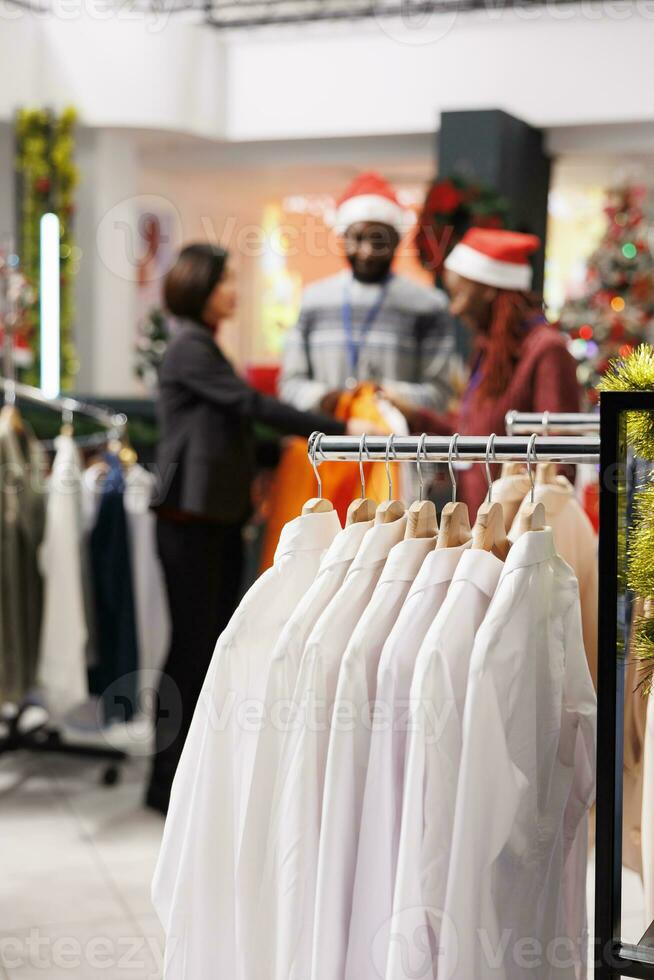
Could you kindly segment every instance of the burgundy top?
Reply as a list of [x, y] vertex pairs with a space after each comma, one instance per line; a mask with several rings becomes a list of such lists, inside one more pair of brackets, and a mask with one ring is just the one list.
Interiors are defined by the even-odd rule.
[[[505, 414], [512, 409], [521, 412], [574, 412], [580, 409], [580, 392], [576, 376], [576, 365], [562, 334], [543, 320], [528, 328], [509, 386], [499, 398], [479, 400], [475, 395], [483, 368], [483, 354], [478, 357], [458, 412], [442, 415], [426, 410], [420, 410], [414, 422], [416, 432], [425, 431], [437, 435], [450, 435], [457, 431], [462, 435], [506, 435]], [[458, 498], [468, 504], [472, 518], [488, 491], [484, 466], [474, 463], [470, 469], [459, 470], [457, 474]]]

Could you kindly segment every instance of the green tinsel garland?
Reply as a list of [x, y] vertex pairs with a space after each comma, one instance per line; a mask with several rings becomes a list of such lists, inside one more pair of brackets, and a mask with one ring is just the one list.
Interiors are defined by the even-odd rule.
[[[607, 372], [598, 385], [599, 391], [654, 391], [654, 348], [646, 344], [641, 344], [626, 357], [611, 361]], [[654, 413], [644, 412], [629, 412], [627, 418], [627, 438], [637, 455], [645, 459], [654, 460]]]
[[[654, 604], [651, 600], [654, 596], [654, 481], [634, 493], [634, 521], [630, 532], [627, 559], [627, 586], [639, 597], [645, 600], [645, 614], [634, 622], [632, 646], [635, 657], [642, 665], [643, 677], [638, 685], [648, 696], [654, 687]], [[654, 391], [654, 349], [650, 345], [642, 344], [625, 357], [612, 361], [606, 374], [598, 386], [600, 391]], [[638, 457], [654, 461], [654, 412], [627, 412], [627, 440]]]
[[654, 596], [654, 483], [650, 483], [644, 488], [637, 491], [634, 497], [634, 532], [629, 536], [628, 559], [628, 586], [638, 597], [645, 597]]
[[645, 696], [650, 696], [654, 683], [654, 617], [646, 615], [636, 620], [634, 627], [633, 649], [636, 659], [642, 663], [641, 670], [642, 674], [638, 686]]

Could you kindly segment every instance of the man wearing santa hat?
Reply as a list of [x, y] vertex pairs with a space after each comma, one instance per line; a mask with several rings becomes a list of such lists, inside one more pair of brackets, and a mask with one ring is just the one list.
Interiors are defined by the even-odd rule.
[[401, 238], [413, 222], [412, 214], [402, 207], [393, 188], [376, 173], [365, 173], [356, 178], [337, 204], [336, 229], [343, 236], [345, 253], [350, 269], [310, 285], [305, 291], [298, 324], [288, 337], [283, 358], [281, 396], [299, 408], [333, 411], [342, 391], [364, 381], [373, 381], [407, 404], [444, 410], [451, 395], [449, 381], [454, 353], [454, 335], [445, 295], [392, 272], [392, 263]]
[[[579, 410], [580, 393], [576, 375], [576, 365], [563, 335], [545, 319], [540, 298], [530, 291], [532, 280], [530, 257], [541, 245], [538, 237], [511, 231], [471, 228], [445, 260], [444, 283], [450, 298], [449, 310], [472, 330], [474, 339], [470, 377], [458, 411], [443, 415], [397, 403], [405, 414], [413, 431], [445, 435], [454, 433], [476, 435], [505, 434], [505, 414], [512, 409], [522, 412], [574, 412]], [[473, 513], [486, 496], [487, 484], [483, 467], [473, 466], [461, 472], [458, 487], [460, 499], [468, 503]]]

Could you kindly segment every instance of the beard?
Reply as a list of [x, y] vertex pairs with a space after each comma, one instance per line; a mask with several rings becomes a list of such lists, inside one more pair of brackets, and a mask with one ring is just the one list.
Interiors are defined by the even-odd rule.
[[358, 259], [356, 255], [347, 255], [347, 259], [355, 279], [366, 284], [374, 284], [382, 282], [386, 279], [391, 270], [394, 256], [372, 257], [364, 260]]

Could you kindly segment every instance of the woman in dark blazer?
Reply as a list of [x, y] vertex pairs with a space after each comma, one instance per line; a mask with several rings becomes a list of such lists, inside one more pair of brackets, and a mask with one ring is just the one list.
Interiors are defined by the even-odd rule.
[[[146, 804], [164, 813], [167, 809], [172, 781], [216, 641], [235, 610], [239, 597], [243, 564], [242, 528], [251, 513], [250, 490], [255, 468], [254, 421], [260, 421], [284, 433], [308, 436], [315, 430], [337, 435], [346, 431], [345, 424], [320, 414], [301, 412], [248, 386], [236, 373], [217, 343], [220, 324], [235, 313], [237, 294], [234, 272], [226, 250], [206, 244], [194, 244], [183, 249], [165, 281], [165, 303], [170, 312], [183, 321], [170, 343], [161, 367], [158, 412], [160, 430], [157, 465], [159, 487], [156, 501], [158, 549], [164, 572], [172, 623], [171, 643], [160, 686], [156, 730], [156, 750]], [[363, 423], [352, 422], [346, 430], [357, 435]]]

